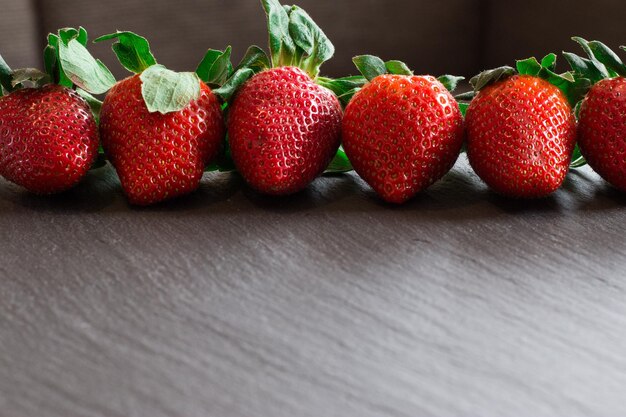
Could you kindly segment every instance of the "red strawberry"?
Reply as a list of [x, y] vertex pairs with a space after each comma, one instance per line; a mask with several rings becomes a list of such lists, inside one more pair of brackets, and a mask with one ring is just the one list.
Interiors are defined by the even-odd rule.
[[[87, 92], [104, 93], [114, 81], [113, 76], [91, 56], [84, 46], [87, 41], [87, 35], [83, 28], [78, 30], [68, 28], [60, 31], [59, 35], [49, 35], [49, 44], [45, 51], [47, 74], [35, 69], [23, 69], [12, 71], [0, 56], [0, 174], [9, 180], [37, 194], [57, 193], [71, 188], [79, 182], [91, 167], [98, 152], [98, 132], [95, 118], [86, 100], [70, 87], [80, 87], [82, 95], [94, 100]], [[26, 84], [34, 84], [35, 87], [26, 88]], [[2, 91], [9, 93], [2, 98]]]
[[201, 82], [201, 93], [198, 99], [191, 102], [183, 110], [162, 114], [158, 112], [150, 113], [142, 97], [142, 82], [138, 74], [120, 82], [114, 86], [106, 97], [101, 112], [100, 130], [103, 146], [110, 161], [117, 171], [123, 189], [131, 204], [147, 205], [192, 192], [198, 188], [205, 167], [216, 154], [219, 149], [224, 136], [224, 128], [220, 106], [216, 97], [206, 85]]
[[479, 177], [498, 193], [508, 196], [524, 198], [534, 198], [546, 196], [558, 189], [564, 180], [569, 167], [576, 139], [576, 121], [571, 107], [562, 91], [554, 85], [539, 77], [526, 75], [515, 75], [489, 85], [480, 91], [470, 104], [466, 116], [467, 140], [467, 154], [472, 167]]
[[261, 72], [248, 81], [237, 93], [229, 113], [228, 128], [230, 145], [233, 159], [240, 173], [252, 187], [264, 193], [277, 195], [294, 193], [304, 188], [326, 168], [339, 146], [342, 114], [341, 106], [336, 96], [329, 90], [316, 84], [303, 70], [295, 67], [280, 67]]
[[571, 53], [564, 53], [577, 78], [590, 83], [595, 83], [588, 92], [580, 106], [579, 119], [578, 142], [581, 154], [589, 165], [601, 176], [616, 188], [626, 192], [626, 66], [615, 52], [599, 41], [590, 41], [574, 36], [573, 40], [579, 43], [590, 59], [583, 58]]
[[355, 94], [346, 109], [343, 124], [343, 145], [347, 155], [355, 170], [386, 202], [403, 203], [438, 180], [450, 170], [459, 155], [464, 137], [463, 119], [458, 104], [441, 82], [430, 76], [380, 75]]
[[16, 91], [0, 99], [0, 174], [7, 179], [36, 193], [46, 194], [59, 192], [71, 188], [84, 176], [91, 166], [97, 154], [98, 144], [97, 126], [89, 107], [83, 98], [70, 89], [57, 85], [50, 84], [41, 88], [28, 88]]
[[[146, 39], [130, 32], [118, 32], [95, 40], [117, 39], [114, 49], [120, 61], [128, 70], [139, 73], [116, 84], [106, 97], [101, 110], [100, 132], [105, 153], [117, 172], [123, 189], [130, 203], [138, 205], [149, 205], [192, 192], [198, 188], [205, 168], [218, 152], [226, 135], [220, 103], [209, 87], [195, 73], [176, 73], [156, 64]], [[222, 58], [231, 52], [229, 48], [225, 53], [217, 54]]]
[[597, 173], [614, 186], [622, 191], [626, 191], [626, 78], [620, 77], [601, 81], [593, 86], [582, 103], [580, 111], [579, 124], [579, 133], [578, 142], [582, 153], [588, 163]]
[[263, 0], [269, 23], [271, 61], [259, 47], [251, 47], [231, 79], [217, 92], [229, 102], [228, 125], [228, 139], [234, 164], [249, 185], [263, 193], [277, 195], [291, 194], [302, 190], [326, 168], [340, 145], [342, 110], [338, 98], [329, 88], [336, 87], [333, 80], [318, 77], [320, 65], [332, 57], [335, 48], [322, 31], [304, 11], [296, 6], [282, 7], [277, 0]]

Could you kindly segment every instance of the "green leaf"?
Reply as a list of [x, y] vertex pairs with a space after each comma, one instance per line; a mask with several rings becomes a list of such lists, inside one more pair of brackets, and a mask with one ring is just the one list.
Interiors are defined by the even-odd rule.
[[455, 99], [458, 101], [471, 101], [476, 95], [477, 94], [476, 91], [470, 91], [468, 92], [462, 93], [455, 96]]
[[226, 102], [230, 101], [230, 100], [238, 89], [250, 78], [256, 74], [252, 69], [248, 68], [241, 68], [235, 72], [231, 78], [228, 79], [224, 85], [217, 89], [213, 90], [213, 92], [222, 98]]
[[541, 67], [554, 71], [556, 68], [557, 55], [553, 53], [550, 53], [543, 58], [541, 62]]
[[200, 96], [201, 91], [199, 78], [196, 73], [186, 72], [178, 73], [167, 69], [161, 65], [154, 65], [143, 71], [140, 77], [142, 82], [142, 94], [145, 103], [149, 111], [153, 113], [157, 112], [165, 114], [182, 110], [188, 106], [192, 101], [197, 100]]
[[414, 75], [413, 73], [405, 63], [401, 61], [395, 60], [392, 60], [385, 62], [385, 66], [389, 74], [402, 75], [406, 75], [410, 76]]
[[[70, 88], [74, 85], [64, 71], [60, 62], [60, 49], [59, 45], [61, 42], [59, 36], [52, 34], [48, 34], [48, 45], [44, 52], [44, 56], [46, 67], [46, 71], [53, 79], [55, 83]], [[48, 56], [53, 53], [54, 57]], [[47, 67], [51, 65], [49, 70]]]
[[97, 123], [99, 124], [101, 108], [103, 103], [92, 95], [86, 91], [80, 88], [79, 87], [76, 91], [88, 104]]
[[517, 70], [520, 74], [536, 76], [542, 70], [542, 65], [538, 62], [536, 58], [533, 57], [522, 60], [518, 60], [516, 63]]
[[465, 79], [464, 77], [451, 75], [444, 75], [439, 77], [438, 78], [438, 79], [444, 86], [448, 91], [452, 93], [457, 87], [459, 82]]
[[205, 82], [213, 87], [223, 85], [233, 72], [233, 67], [230, 59], [232, 47], [228, 46], [225, 51], [221, 51], [209, 49], [196, 70], [196, 74]]
[[8, 92], [10, 92], [14, 89], [11, 82], [13, 73], [11, 69], [4, 60], [0, 54], [0, 85]]
[[308, 55], [310, 55], [314, 53], [316, 42], [316, 30], [320, 30], [307, 13], [297, 6], [285, 6], [285, 9], [289, 17], [289, 33], [295, 45]]
[[295, 53], [296, 47], [289, 31], [289, 16], [287, 12], [277, 0], [261, 0], [267, 16], [269, 37], [269, 43], [271, 55], [272, 66], [293, 65], [292, 59]]
[[132, 32], [126, 31], [117, 31], [117, 32], [97, 38], [94, 42], [99, 42], [112, 39], [117, 39], [117, 42], [113, 43], [112, 48], [121, 64], [129, 71], [135, 73], [140, 73], [157, 63], [150, 49], [149, 43], [147, 39]]
[[551, 83], [561, 90], [572, 107], [575, 107], [578, 102], [582, 99], [592, 84], [588, 79], [580, 78], [575, 78], [571, 72], [567, 72], [562, 74], [557, 74], [547, 69], [543, 68], [537, 76]]
[[244, 56], [236, 68], [236, 70], [243, 68], [250, 68], [256, 73], [260, 72], [271, 67], [270, 60], [266, 53], [259, 47], [254, 45], [249, 47]]
[[471, 103], [458, 103], [459, 107], [460, 110], [464, 118], [466, 115], [466, 113], [468, 108], [470, 104]]
[[115, 84], [116, 80], [112, 74], [100, 60], [96, 60], [82, 44], [75, 39], [71, 39], [66, 45], [63, 41], [59, 45], [59, 60], [62, 70], [73, 83], [79, 87], [93, 94], [102, 94], [106, 92]]
[[479, 91], [488, 85], [499, 81], [508, 78], [516, 73], [514, 69], [508, 66], [505, 66], [485, 71], [472, 78], [469, 82], [477, 93]]
[[604, 64], [608, 68], [614, 71], [621, 76], [626, 76], [626, 67], [617, 54], [601, 42], [597, 41], [592, 41], [588, 43], [588, 47], [590, 48], [597, 60]]
[[69, 42], [70, 41], [77, 38], [79, 34], [79, 30], [72, 28], [63, 28], [58, 31], [58, 35], [61, 40], [64, 44], [68, 44]]
[[45, 70], [51, 77], [55, 78], [55, 69], [58, 61], [57, 56], [58, 56], [57, 49], [50, 45], [47, 45], [44, 50], [44, 66]]
[[300, 57], [300, 61], [296, 65], [303, 69], [313, 78], [317, 77], [322, 64], [330, 59], [334, 55], [335, 49], [332, 43], [322, 30], [304, 10], [297, 6], [291, 6], [289, 14], [289, 32], [292, 40], [302, 53], [296, 52], [296, 57]]
[[604, 65], [599, 66], [590, 60], [568, 52], [563, 52], [564, 57], [574, 72], [581, 77], [587, 78], [594, 83], [608, 77], [609, 75]]
[[587, 164], [587, 163], [584, 157], [583, 157], [578, 144], [576, 144], [574, 149], [573, 154], [570, 165], [570, 168], [578, 168], [583, 166]]
[[572, 37], [571, 39], [578, 43], [582, 48], [589, 58], [589, 59], [593, 64], [602, 74], [606, 74], [604, 78], [615, 76], [614, 72], [606, 67], [603, 63], [598, 60], [593, 52], [589, 46], [589, 42], [584, 39], [585, 38], [579, 37]]
[[77, 38], [76, 38], [82, 45], [86, 47], [88, 42], [88, 35], [86, 30], [81, 26], [80, 28], [79, 26], [79, 32]]
[[337, 152], [335, 156], [326, 169], [324, 173], [327, 174], [333, 174], [346, 172], [354, 170], [345, 152], [341, 146]]
[[318, 84], [332, 91], [340, 100], [344, 106], [348, 104], [352, 97], [368, 80], [362, 76], [350, 76], [337, 79], [332, 79], [323, 77], [319, 77], [315, 80]]
[[375, 56], [369, 55], [360, 55], [362, 56], [357, 56], [352, 59], [357, 68], [366, 79], [370, 81], [379, 76], [387, 73], [387, 68], [385, 62], [381, 59]]
[[38, 69], [32, 68], [26, 68], [24, 69], [18, 69], [13, 72], [11, 83], [12, 87], [15, 87], [26, 82], [30, 82], [38, 86], [50, 83], [52, 81], [49, 75], [43, 72]]

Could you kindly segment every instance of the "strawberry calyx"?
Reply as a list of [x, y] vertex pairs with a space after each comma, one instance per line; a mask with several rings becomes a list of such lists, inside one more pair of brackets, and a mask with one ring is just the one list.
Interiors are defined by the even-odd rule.
[[278, 0], [261, 0], [268, 19], [269, 42], [271, 55], [271, 62], [273, 67], [288, 66], [296, 66], [308, 73], [311, 78], [315, 79], [318, 75], [322, 64], [334, 55], [335, 49], [332, 43], [321, 29], [303, 9], [297, 6], [282, 6]]
[[33, 68], [27, 68], [12, 70], [0, 56], [0, 85], [3, 93], [9, 93], [17, 89], [29, 87], [40, 87], [47, 84], [53, 83], [88, 94], [102, 94], [109, 90], [115, 82], [114, 77], [101, 61], [95, 59], [86, 48], [88, 37], [86, 30], [81, 27], [79, 29], [69, 28], [60, 29], [56, 34], [48, 34], [48, 43], [44, 50], [44, 63], [45, 71]]
[[[563, 52], [563, 56], [568, 62], [572, 70], [574, 77], [578, 79], [586, 80], [590, 86], [602, 80], [617, 77], [626, 77], [626, 66], [617, 54], [607, 46], [599, 41], [588, 41], [581, 37], [572, 37], [572, 39], [580, 45], [588, 57], [588, 59], [569, 52]], [[621, 46], [620, 49], [626, 50], [626, 46]]]
[[215, 93], [221, 96], [224, 101], [228, 102], [239, 88], [243, 84], [254, 75], [264, 70], [285, 66], [294, 66], [303, 70], [318, 84], [333, 91], [345, 106], [353, 93], [367, 81], [363, 76], [351, 76], [335, 79], [320, 76], [320, 69], [323, 63], [331, 59], [335, 51], [333, 44], [307, 12], [298, 6], [282, 6], [278, 0], [261, 0], [268, 22], [269, 47], [270, 55], [266, 54], [259, 46], [250, 46], [244, 57], [220, 88], [216, 89]]
[[[142, 82], [142, 97], [149, 112], [165, 114], [180, 111], [199, 98], [201, 93], [201, 78], [197, 72], [176, 72], [168, 69], [158, 63], [152, 53], [147, 39], [132, 32], [126, 31], [117, 31], [117, 32], [99, 37], [93, 42], [100, 42], [108, 40], [115, 40], [111, 47], [122, 66], [132, 73], [138, 74]], [[203, 70], [207, 65], [204, 59], [200, 66]], [[231, 48], [227, 48], [229, 57]]]
[[561, 90], [572, 107], [575, 107], [578, 102], [583, 98], [589, 86], [587, 81], [579, 78], [575, 78], [573, 72], [569, 71], [561, 74], [555, 73], [557, 57], [555, 53], [547, 54], [540, 62], [534, 57], [516, 61], [516, 68], [505, 66], [481, 72], [469, 81], [474, 91], [461, 97], [464, 99], [472, 98], [474, 95], [487, 86], [510, 77], [517, 74], [534, 76], [545, 80], [552, 84]]
[[44, 50], [44, 63], [45, 71], [33, 68], [25, 68], [12, 70], [0, 56], [0, 95], [9, 93], [18, 89], [30, 87], [40, 87], [52, 83], [73, 89], [87, 101], [97, 122], [99, 117], [99, 110], [102, 104], [94, 95], [102, 94], [109, 90], [115, 82], [115, 78], [102, 62], [94, 58], [86, 48], [88, 37], [87, 31], [81, 27], [79, 29], [69, 28], [60, 29], [56, 34], [48, 34], [48, 43]]
[[[411, 76], [415, 74], [404, 62], [397, 60], [384, 61], [380, 58], [372, 55], [361, 55], [353, 58], [353, 62], [359, 71], [367, 81], [371, 81], [378, 76], [387, 74]], [[457, 87], [459, 82], [465, 79], [464, 77], [451, 75], [443, 75], [437, 78], [444, 86], [448, 91], [453, 92]]]

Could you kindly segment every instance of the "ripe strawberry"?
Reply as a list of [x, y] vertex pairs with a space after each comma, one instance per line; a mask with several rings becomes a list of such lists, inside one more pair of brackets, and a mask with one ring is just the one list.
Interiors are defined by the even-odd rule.
[[117, 171], [122, 186], [131, 204], [147, 205], [192, 192], [198, 188], [205, 167], [213, 158], [219, 149], [224, 136], [224, 129], [221, 111], [217, 98], [206, 84], [201, 83], [201, 96], [190, 103], [182, 110], [162, 114], [158, 112], [150, 113], [143, 100], [141, 91], [142, 83], [139, 75], [135, 75], [120, 82], [114, 86], [105, 98], [102, 108], [100, 130], [104, 149], [110, 161]]
[[121, 62], [128, 70], [139, 73], [116, 84], [105, 98], [101, 112], [100, 132], [105, 153], [117, 172], [123, 189], [130, 203], [137, 205], [148, 205], [193, 192], [198, 188], [205, 168], [218, 152], [224, 139], [225, 129], [220, 104], [210, 88], [193, 73], [174, 73], [157, 64], [148, 49], [147, 40], [129, 32], [120, 32], [97, 39], [119, 39], [115, 52], [121, 51], [127, 44], [133, 47], [142, 42], [145, 48], [137, 48], [135, 55], [145, 54], [142, 59], [129, 61], [128, 54], [117, 54]]
[[240, 173], [252, 187], [264, 193], [277, 195], [294, 193], [304, 188], [326, 168], [339, 147], [342, 111], [339, 101], [331, 91], [317, 84], [301, 69], [294, 67], [280, 67], [263, 71], [253, 77], [237, 93], [229, 113], [228, 128], [232, 157]]
[[[0, 175], [34, 193], [49, 194], [64, 191], [76, 185], [92, 166], [98, 152], [98, 134], [96, 122], [87, 101], [71, 88], [75, 84], [84, 90], [80, 94], [88, 96], [87, 90], [97, 93], [103, 93], [114, 80], [110, 72], [102, 67], [89, 55], [84, 46], [87, 40], [86, 32], [82, 29], [65, 29], [58, 35], [49, 35], [50, 44], [46, 48], [46, 60], [47, 74], [34, 69], [11, 70], [0, 57], [0, 79], [3, 90], [10, 93], [3, 98], [0, 89]], [[80, 67], [73, 66], [73, 60], [78, 61], [76, 53], [80, 54]], [[34, 84], [35, 87], [26, 88], [26, 84]]]
[[35, 193], [48, 194], [63, 191], [70, 188], [80, 181], [92, 165], [97, 154], [98, 144], [97, 126], [87, 103], [75, 92], [63, 86], [49, 84], [40, 88], [29, 88], [18, 90], [0, 99], [0, 174], [7, 179]]
[[277, 195], [291, 194], [302, 190], [326, 168], [339, 147], [342, 115], [341, 105], [336, 95], [329, 88], [344, 88], [334, 81], [318, 77], [320, 65], [333, 56], [334, 48], [322, 31], [303, 10], [296, 6], [283, 8], [276, 0], [262, 0], [268, 17], [270, 38], [271, 60], [257, 47], [251, 47], [231, 79], [217, 93], [229, 102], [228, 125], [228, 138], [233, 160], [237, 169], [250, 186], [263, 193]]
[[582, 155], [588, 163], [598, 174], [615, 187], [626, 192], [626, 66], [617, 55], [601, 42], [597, 41], [589, 42], [579, 37], [571, 38], [580, 44], [588, 55], [589, 59], [583, 58], [570, 53], [564, 53], [577, 77], [587, 81], [593, 85], [580, 105], [578, 137], [578, 143]]
[[458, 157], [464, 138], [463, 117], [455, 99], [441, 82], [430, 76], [395, 75], [377, 75], [372, 81], [354, 95], [346, 109], [342, 132], [344, 149], [356, 172], [387, 202], [403, 203], [438, 180], [451, 169]]
[[[547, 196], [559, 188], [567, 174], [576, 139], [576, 122], [572, 109], [564, 93], [548, 81], [533, 75], [512, 75], [512, 68], [506, 79], [497, 81], [480, 90], [469, 106], [466, 113], [467, 153], [470, 163], [477, 175], [495, 191], [506, 196], [522, 198], [535, 198]], [[534, 72], [549, 71], [537, 64]]]
[[593, 86], [582, 103], [580, 111], [578, 141], [582, 154], [593, 169], [607, 181], [620, 190], [626, 191], [626, 78], [619, 77], [601, 81]]

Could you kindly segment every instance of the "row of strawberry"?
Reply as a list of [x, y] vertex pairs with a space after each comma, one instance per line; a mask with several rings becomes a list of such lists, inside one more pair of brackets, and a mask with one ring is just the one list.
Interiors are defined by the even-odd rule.
[[[158, 64], [146, 39], [131, 32], [118, 32], [98, 38], [95, 42], [113, 40], [113, 49], [121, 64], [135, 75], [117, 83], [110, 71], [87, 51], [87, 32], [83, 29], [65, 29], [50, 35], [44, 53], [45, 71], [26, 69], [12, 71], [0, 57], [0, 174], [9, 180], [41, 195], [60, 192], [76, 185], [90, 169], [104, 165], [107, 158], [118, 173], [123, 190], [132, 204], [147, 205], [192, 192], [198, 187], [204, 170], [237, 170], [251, 186], [261, 192], [274, 195], [290, 194], [301, 190], [322, 173], [354, 170], [387, 202], [402, 203], [434, 183], [450, 170], [464, 147], [474, 171], [496, 192], [523, 199], [546, 196], [560, 187], [569, 169], [587, 163], [612, 185], [626, 191], [626, 65], [604, 44], [574, 37], [589, 57], [563, 53], [572, 71], [556, 74], [556, 55], [518, 61], [515, 69], [507, 66], [483, 72], [470, 81], [474, 91], [453, 97], [452, 92], [462, 77], [415, 76], [404, 63], [365, 55], [353, 59], [361, 75], [334, 79], [319, 76], [321, 65], [335, 54], [332, 43], [304, 10], [296, 6], [281, 6], [277, 0], [261, 0], [268, 19], [269, 56], [259, 47], [251, 46], [238, 66], [231, 65], [231, 50], [208, 50], [195, 72], [174, 72]], [[103, 103], [94, 96], [106, 94]]]

